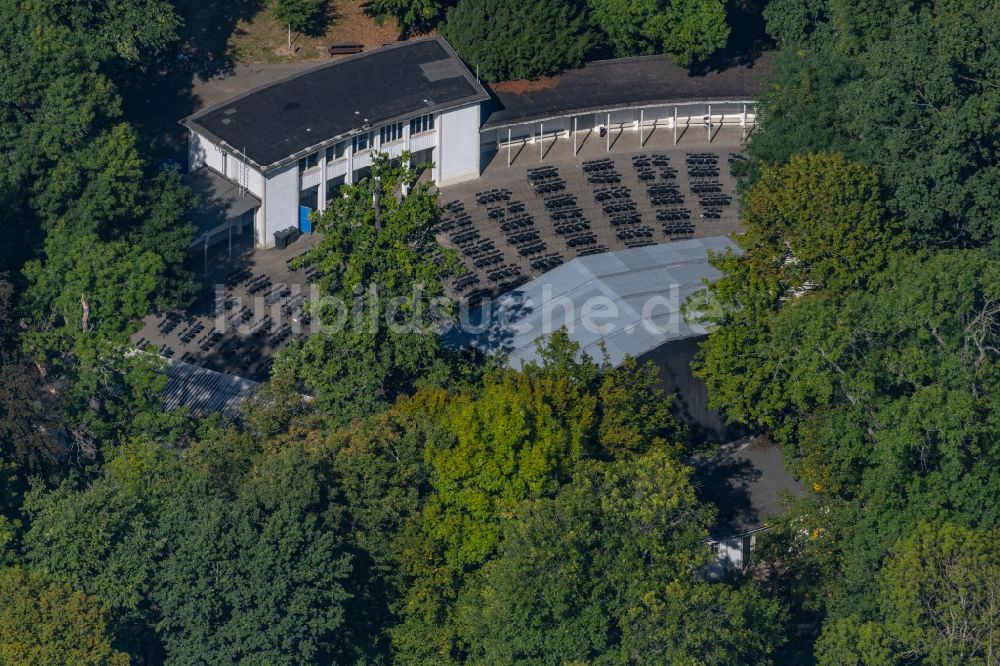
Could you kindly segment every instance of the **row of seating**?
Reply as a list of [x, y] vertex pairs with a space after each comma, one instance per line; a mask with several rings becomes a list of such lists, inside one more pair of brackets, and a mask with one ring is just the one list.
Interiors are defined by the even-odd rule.
[[702, 197], [699, 201], [700, 205], [704, 208], [720, 207], [729, 206], [732, 202], [732, 197], [725, 195], [714, 194]]
[[487, 273], [487, 277], [493, 282], [500, 282], [506, 279], [518, 276], [521, 274], [520, 268], [515, 264], [509, 264]]
[[702, 183], [693, 183], [690, 187], [691, 191], [696, 194], [701, 194], [718, 193], [722, 191], [722, 184], [717, 181], [710, 181]]
[[480, 283], [480, 278], [474, 273], [469, 273], [456, 279], [453, 284], [453, 288], [458, 292], [461, 293], [474, 286]]
[[561, 265], [564, 261], [562, 255], [557, 252], [553, 252], [547, 254], [532, 261], [531, 264], [532, 269], [543, 272]]
[[573, 208], [569, 209], [561, 209], [550, 213], [551, 220], [556, 221], [560, 221], [580, 219], [584, 217], [581, 209], [577, 208]]
[[205, 329], [205, 324], [200, 321], [196, 321], [184, 331], [180, 334], [179, 338], [182, 345], [187, 345]]
[[493, 189], [475, 194], [477, 202], [481, 205], [503, 201], [508, 201], [511, 197], [510, 190], [498, 188], [493, 188]]
[[598, 202], [602, 202], [614, 199], [631, 199], [631, 190], [626, 187], [616, 187], [614, 188], [608, 188], [597, 190], [594, 194], [595, 198]]
[[564, 180], [560, 178], [537, 183], [533, 186], [537, 194], [547, 194], [562, 191], [566, 189], [566, 185]]
[[464, 256], [474, 259], [494, 253], [497, 251], [493, 241], [489, 239], [479, 239], [473, 244], [468, 244], [461, 248], [461, 251]]
[[701, 166], [699, 167], [693, 167], [688, 169], [688, 175], [690, 179], [695, 180], [705, 178], [718, 178], [720, 173], [718, 168], [714, 166]]
[[534, 220], [532, 216], [525, 213], [501, 222], [499, 226], [501, 230], [505, 232], [514, 231], [520, 229], [530, 228], [534, 227]]
[[569, 236], [568, 236], [566, 240], [568, 247], [575, 248], [595, 245], [597, 242], [597, 236], [591, 231], [582, 231]]
[[255, 295], [271, 287], [272, 283], [271, 277], [265, 274], [253, 278], [247, 285], [246, 290], [251, 295]]
[[575, 196], [567, 194], [549, 198], [545, 200], [544, 207], [548, 210], [556, 210], [564, 208], [568, 208], [576, 206], [576, 200]]
[[168, 312], [163, 317], [162, 321], [157, 325], [157, 329], [160, 334], [166, 336], [173, 332], [183, 320], [181, 316], [173, 312]]
[[663, 225], [663, 230], [665, 234], [673, 240], [682, 237], [690, 237], [695, 232], [695, 225], [689, 222], [670, 222]]
[[552, 166], [540, 166], [527, 169], [528, 180], [533, 183], [542, 181], [558, 177], [558, 171], [556, 167]]
[[656, 211], [656, 220], [662, 222], [688, 220], [691, 218], [691, 211], [686, 208], [665, 208]]
[[522, 244], [517, 247], [518, 252], [521, 256], [528, 257], [543, 253], [547, 248], [544, 242], [540, 240], [534, 241]]

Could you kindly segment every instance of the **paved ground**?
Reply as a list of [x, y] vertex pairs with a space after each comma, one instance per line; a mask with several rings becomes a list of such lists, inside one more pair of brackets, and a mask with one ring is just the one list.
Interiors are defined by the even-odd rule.
[[697, 133], [690, 129], [675, 147], [672, 131], [658, 130], [639, 148], [639, 137], [634, 131], [611, 137], [611, 150], [595, 133], [585, 141], [574, 159], [571, 140], [531, 144], [512, 150], [512, 166], [508, 167], [506, 149], [497, 154], [480, 180], [441, 189], [440, 200], [445, 209], [439, 241], [459, 250], [468, 273], [449, 280], [453, 292], [473, 299], [501, 293], [578, 256], [691, 238], [729, 234], [739, 230], [738, 205], [730, 162], [741, 149], [740, 128], [725, 128], [709, 144], [704, 127]]
[[267, 379], [273, 353], [294, 338], [303, 338], [308, 334], [311, 322], [302, 314], [302, 306], [310, 294], [315, 274], [308, 270], [293, 270], [289, 264], [292, 259], [305, 252], [318, 240], [318, 236], [302, 236], [285, 250], [254, 250], [245, 242], [234, 246], [231, 258], [226, 246], [209, 248], [208, 273], [199, 276], [201, 292], [195, 304], [184, 312], [156, 313], [148, 316], [132, 340], [140, 347], [151, 347], [165, 357], [256, 380]]
[[[503, 292], [577, 256], [685, 238], [728, 234], [738, 230], [738, 213], [729, 160], [742, 147], [739, 129], [727, 128], [708, 141], [706, 134], [688, 131], [674, 147], [672, 132], [659, 131], [648, 137], [641, 151], [635, 132], [612, 137], [611, 151], [595, 135], [582, 144], [575, 159], [568, 141], [546, 142], [545, 161], [539, 161], [540, 144], [526, 145], [508, 169], [506, 151], [499, 153], [479, 180], [441, 189], [440, 200], [446, 207], [439, 237], [443, 244], [458, 248], [469, 274], [447, 279], [452, 293], [471, 299]], [[166, 357], [255, 380], [267, 379], [273, 353], [292, 339], [308, 336], [312, 322], [302, 315], [302, 304], [311, 294], [314, 272], [291, 269], [289, 262], [316, 243], [318, 236], [303, 236], [284, 250], [254, 250], [247, 234], [237, 240], [231, 255], [225, 244], [209, 249], [207, 265], [199, 252], [201, 296], [186, 312], [150, 314], [133, 338], [138, 347], [151, 347]], [[732, 200], [727, 205], [705, 206], [692, 186], [717, 182], [718, 195]], [[710, 208], [718, 211], [718, 217], [703, 217]]]

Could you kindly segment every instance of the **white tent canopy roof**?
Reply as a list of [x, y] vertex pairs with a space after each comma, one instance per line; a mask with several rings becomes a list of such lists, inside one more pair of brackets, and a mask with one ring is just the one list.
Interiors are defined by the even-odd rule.
[[669, 342], [702, 335], [707, 331], [698, 324], [685, 321], [680, 309], [689, 297], [704, 288], [704, 282], [720, 278], [720, 272], [708, 264], [709, 253], [742, 252], [728, 237], [718, 236], [669, 243], [578, 258], [556, 268], [493, 301], [486, 301], [459, 326], [445, 334], [445, 342], [456, 347], [474, 347], [488, 354], [506, 354], [509, 366], [517, 368], [538, 359], [536, 340], [564, 327], [583, 352], [599, 361], [603, 358], [602, 344], [612, 365], [618, 366], [626, 356], [638, 357]]

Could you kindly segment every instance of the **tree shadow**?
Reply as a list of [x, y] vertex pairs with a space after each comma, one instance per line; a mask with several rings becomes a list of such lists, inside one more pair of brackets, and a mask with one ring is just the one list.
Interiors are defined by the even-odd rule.
[[713, 503], [719, 511], [712, 532], [713, 538], [727, 538], [746, 532], [747, 526], [763, 523], [764, 517], [753, 504], [750, 488], [761, 479], [761, 472], [750, 460], [720, 456], [695, 466], [694, 485], [701, 500]]
[[774, 42], [767, 33], [763, 10], [766, 5], [766, 0], [738, 0], [730, 5], [727, 21], [731, 29], [726, 46], [707, 59], [691, 66], [690, 71], [693, 75], [705, 74], [712, 71], [719, 71], [738, 66], [750, 66], [767, 51], [775, 49]]
[[265, 6], [267, 0], [175, 0], [174, 5], [182, 23], [176, 41], [146, 63], [143, 75], [139, 75], [132, 69], [116, 80], [123, 99], [123, 112], [140, 133], [145, 150], [155, 159], [172, 159], [184, 162], [187, 157], [187, 132], [177, 122], [194, 112], [200, 104], [192, 89], [196, 78], [204, 81], [216, 76], [233, 73], [238, 56], [230, 41], [241, 21], [249, 21]]
[[301, 31], [301, 34], [310, 37], [320, 37], [326, 34], [329, 28], [341, 20], [344, 16], [337, 7], [337, 3], [332, 0], [328, 0], [317, 14], [317, 18]]

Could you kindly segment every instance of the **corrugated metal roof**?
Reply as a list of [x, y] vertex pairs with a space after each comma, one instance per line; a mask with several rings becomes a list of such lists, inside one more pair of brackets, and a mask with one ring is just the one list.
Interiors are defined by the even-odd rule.
[[168, 382], [162, 393], [164, 407], [169, 410], [182, 406], [188, 407], [194, 416], [201, 417], [218, 412], [229, 417], [237, 415], [241, 404], [253, 394], [259, 383], [250, 380], [195, 366], [184, 362], [168, 359], [166, 370]]
[[684, 320], [681, 309], [686, 300], [704, 286], [704, 281], [717, 279], [721, 274], [707, 263], [709, 251], [742, 253], [740, 248], [726, 236], [718, 236], [675, 242], [577, 258], [492, 301], [488, 301], [444, 337], [446, 343], [456, 347], [472, 346], [488, 354], [507, 354], [509, 365], [515, 368], [538, 359], [536, 340], [565, 326], [570, 338], [579, 343], [582, 352], [598, 360], [603, 358], [602, 342], [612, 365], [619, 365], [627, 355], [637, 357], [668, 342], [705, 334], [704, 328]]

